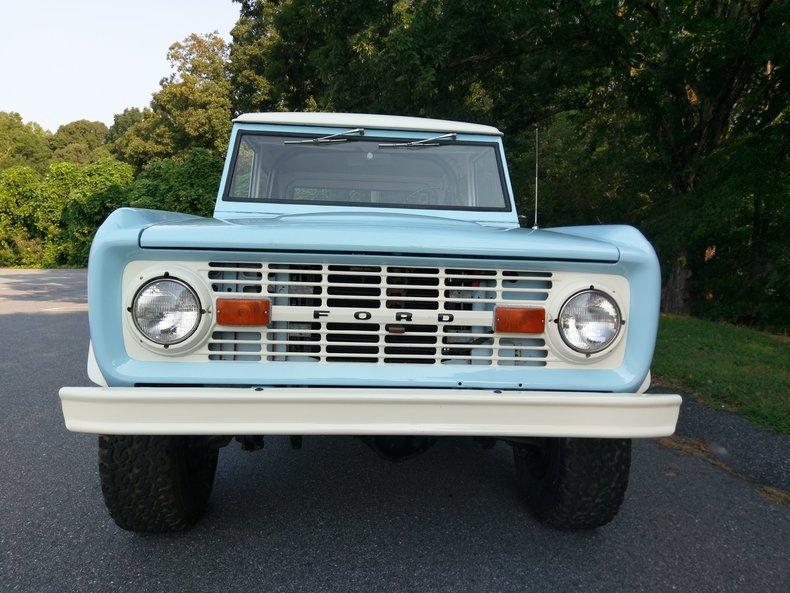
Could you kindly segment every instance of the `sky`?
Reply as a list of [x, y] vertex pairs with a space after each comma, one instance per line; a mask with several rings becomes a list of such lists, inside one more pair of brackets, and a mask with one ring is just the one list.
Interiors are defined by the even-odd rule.
[[0, 111], [14, 111], [20, 113], [25, 121], [34, 121], [54, 132], [59, 125], [78, 119], [99, 120], [111, 125], [114, 115], [127, 107], [147, 107], [153, 91], [159, 89], [159, 80], [171, 72], [166, 57], [168, 46], [190, 34], [217, 31], [228, 41], [239, 12], [238, 5], [228, 0], [0, 0]]

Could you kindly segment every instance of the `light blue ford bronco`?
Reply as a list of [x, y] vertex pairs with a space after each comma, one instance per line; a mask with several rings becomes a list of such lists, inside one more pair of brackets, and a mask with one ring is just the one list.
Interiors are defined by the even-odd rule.
[[186, 529], [204, 513], [210, 495], [220, 448], [235, 438], [247, 450], [259, 449], [267, 435], [288, 435], [297, 447], [305, 435], [354, 435], [387, 459], [401, 459], [425, 450], [441, 436], [465, 435], [485, 446], [501, 440], [513, 447], [517, 483], [530, 510], [545, 523], [564, 528], [593, 528], [611, 521], [621, 505], [628, 482], [632, 438], [671, 435], [675, 429], [681, 397], [671, 394], [646, 394], [658, 323], [660, 278], [656, 255], [647, 240], [633, 227], [600, 225], [546, 229], [520, 228], [500, 132], [492, 126], [395, 116], [316, 113], [258, 113], [237, 117], [212, 218], [158, 211], [121, 208], [108, 217], [95, 236], [89, 262], [90, 387], [63, 387], [59, 393], [67, 428], [99, 435], [99, 474], [106, 505], [119, 527], [144, 533]]

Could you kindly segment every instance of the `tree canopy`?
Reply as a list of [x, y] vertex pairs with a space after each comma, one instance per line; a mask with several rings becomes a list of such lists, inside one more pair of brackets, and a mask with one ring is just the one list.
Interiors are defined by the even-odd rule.
[[[77, 263], [86, 251], [85, 237], [107, 207], [121, 203], [209, 214], [233, 115], [248, 111], [313, 110], [388, 113], [465, 120], [495, 125], [504, 131], [510, 170], [521, 213], [530, 214], [534, 160], [533, 129], [541, 128], [541, 224], [626, 223], [639, 227], [655, 245], [663, 265], [665, 309], [742, 322], [787, 327], [781, 319], [790, 293], [790, 253], [784, 230], [788, 224], [788, 107], [789, 3], [772, 0], [564, 0], [536, 2], [465, 0], [236, 0], [241, 12], [229, 44], [215, 33], [189, 36], [169, 49], [170, 70], [145, 108], [129, 108], [116, 115], [112, 127], [79, 119], [50, 133], [12, 113], [0, 114], [0, 232], [0, 263], [35, 262], [34, 252], [50, 263]], [[108, 179], [129, 165], [135, 178], [119, 177], [97, 190], [108, 198], [89, 201], [63, 188], [72, 182], [78, 186], [87, 167], [106, 167]], [[44, 232], [34, 210], [45, 194], [57, 202]], [[69, 252], [59, 238], [47, 243], [48, 233], [74, 241], [79, 247]]]
[[18, 165], [28, 165], [34, 168], [42, 168], [49, 159], [51, 153], [48, 143], [49, 135], [40, 125], [31, 122], [24, 123], [20, 114], [14, 113], [0, 112], [0, 169]]
[[152, 160], [170, 157], [188, 148], [204, 148], [221, 152], [226, 148], [231, 124], [231, 92], [230, 81], [227, 75], [228, 46], [220, 36], [213, 33], [205, 35], [192, 34], [183, 41], [171, 45], [167, 57], [174, 72], [160, 81], [160, 89], [153, 94], [150, 108], [142, 110], [128, 110], [117, 117], [111, 132], [114, 138], [115, 154], [139, 169]]
[[[532, 131], [536, 125], [544, 130], [544, 182], [543, 220], [551, 224], [590, 222], [628, 222], [643, 229], [659, 250], [665, 273], [664, 307], [681, 312], [722, 312], [722, 303], [729, 303], [727, 316], [743, 322], [756, 319], [755, 306], [741, 307], [747, 298], [780, 305], [789, 271], [782, 231], [787, 223], [786, 135], [787, 109], [788, 4], [764, 0], [705, 0], [625, 2], [620, 1], [498, 2], [451, 0], [398, 2], [239, 0], [241, 16], [233, 32], [230, 66], [236, 110], [310, 109], [391, 113], [470, 120], [497, 125], [505, 131], [511, 171], [518, 196], [529, 196], [533, 168]], [[740, 282], [714, 281], [727, 269], [736, 273]]]

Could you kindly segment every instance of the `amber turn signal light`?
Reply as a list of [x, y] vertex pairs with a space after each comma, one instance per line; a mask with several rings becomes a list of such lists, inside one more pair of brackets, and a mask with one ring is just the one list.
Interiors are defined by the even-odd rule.
[[545, 310], [542, 308], [520, 307], [496, 307], [494, 313], [495, 322], [494, 326], [495, 332], [508, 333], [543, 333], [545, 329]]
[[249, 325], [260, 326], [267, 325], [270, 320], [270, 301], [266, 299], [235, 299], [219, 298], [216, 302], [217, 323], [220, 325]]

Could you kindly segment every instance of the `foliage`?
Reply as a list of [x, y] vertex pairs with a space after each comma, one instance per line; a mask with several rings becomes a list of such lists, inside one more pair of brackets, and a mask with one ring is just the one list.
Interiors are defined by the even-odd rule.
[[[242, 12], [233, 33], [230, 64], [236, 110], [325, 110], [393, 113], [472, 120], [499, 126], [505, 133], [514, 185], [522, 210], [531, 211], [534, 125], [543, 128], [543, 225], [626, 222], [640, 227], [656, 246], [664, 268], [666, 308], [775, 326], [775, 310], [787, 301], [787, 249], [780, 232], [787, 220], [786, 148], [781, 140], [788, 113], [787, 57], [790, 53], [790, 36], [785, 35], [790, 5], [769, 0], [653, 2], [566, 0], [554, 3], [488, 2], [481, 0], [348, 1], [333, 0], [238, 0]], [[734, 276], [744, 280], [738, 287], [727, 281]]]
[[204, 148], [193, 148], [174, 157], [152, 162], [138, 175], [129, 193], [129, 203], [135, 207], [148, 208], [210, 216], [213, 211], [224, 161], [217, 153]]
[[105, 142], [108, 132], [107, 126], [103, 122], [84, 120], [74, 121], [59, 127], [55, 134], [49, 139], [49, 143], [54, 152], [72, 144], [77, 144], [85, 146], [89, 150], [93, 150], [97, 148]]
[[113, 123], [107, 131], [106, 142], [111, 145], [117, 141], [127, 130], [135, 124], [140, 122], [143, 118], [143, 110], [136, 107], [125, 108], [121, 114], [114, 114]]
[[24, 123], [21, 116], [17, 113], [0, 112], [0, 169], [20, 165], [30, 166], [36, 169], [42, 169], [50, 158], [51, 152], [48, 144], [49, 134], [37, 124], [31, 122]]
[[51, 158], [52, 162], [69, 162], [83, 164], [109, 156], [109, 150], [104, 146], [108, 132], [108, 128], [104, 123], [96, 121], [78, 120], [61, 126], [49, 139], [49, 145], [53, 152]]
[[790, 122], [784, 121], [756, 133], [744, 134], [704, 161], [700, 184], [696, 192], [698, 201], [686, 215], [697, 220], [695, 227], [689, 230], [689, 243], [695, 258], [689, 262], [695, 272], [691, 280], [692, 312], [713, 319], [726, 319], [739, 323], [759, 325], [780, 331], [788, 327], [786, 317], [790, 292], [790, 242], [786, 240], [790, 226], [790, 180], [786, 139], [790, 130]]
[[[45, 184], [44, 197], [49, 201], [42, 204], [42, 209], [52, 213], [46, 222], [56, 225], [57, 232], [50, 226], [48, 230], [44, 264], [48, 266], [80, 266], [86, 264], [92, 238], [97, 228], [110, 213], [127, 202], [127, 194], [133, 178], [132, 166], [110, 158], [105, 158], [81, 167], [72, 165], [67, 170], [53, 170], [59, 165], [52, 165], [47, 181], [57, 175], [57, 183]], [[67, 186], [68, 193], [61, 192]], [[45, 191], [49, 186], [50, 192]]]
[[180, 148], [200, 147], [224, 152], [230, 129], [230, 83], [226, 75], [228, 48], [223, 39], [216, 34], [201, 36], [192, 34], [184, 42], [172, 44], [168, 53], [168, 60], [175, 71], [163, 81], [161, 90], [153, 95], [152, 109], [172, 122], [175, 145]]
[[106, 216], [118, 206], [129, 205], [211, 215], [216, 194], [230, 127], [230, 84], [227, 72], [228, 47], [216, 33], [202, 36], [192, 35], [170, 47], [168, 57], [174, 72], [161, 81], [160, 89], [153, 95], [150, 109], [130, 108], [115, 116], [113, 125], [108, 129], [103, 123], [80, 120], [63, 125], [52, 135], [35, 124], [25, 124], [17, 113], [0, 113], [0, 266], [64, 266], [85, 265], [93, 235]]
[[154, 160], [168, 157], [175, 153], [175, 148], [169, 127], [163, 117], [159, 116], [150, 109], [146, 108], [140, 112], [139, 120], [131, 124], [115, 141], [113, 145], [113, 151], [118, 158], [133, 165], [137, 171], [147, 163]]
[[[790, 249], [782, 231], [788, 226], [787, 134], [789, 37], [786, 33], [790, 4], [771, 0], [683, 0], [678, 2], [603, 0], [515, 1], [447, 0], [236, 0], [241, 11], [229, 46], [217, 34], [191, 35], [168, 50], [171, 73], [163, 78], [148, 107], [123, 110], [108, 131], [101, 123], [82, 120], [64, 125], [53, 135], [13, 114], [0, 114], [0, 171], [7, 170], [0, 207], [20, 212], [58, 194], [52, 216], [2, 212], [1, 261], [75, 261], [85, 244], [72, 253], [50, 236], [64, 236], [62, 203], [84, 167], [112, 156], [134, 167], [135, 183], [107, 186], [106, 204], [133, 204], [208, 214], [213, 201], [233, 113], [273, 110], [327, 110], [431, 116], [493, 124], [503, 130], [519, 209], [532, 214], [535, 126], [541, 128], [541, 224], [626, 223], [640, 227], [656, 247], [664, 269], [664, 308], [787, 331], [783, 315], [790, 292]], [[37, 173], [46, 174], [35, 192], [25, 186]], [[76, 225], [81, 211], [70, 205], [68, 225]], [[91, 222], [102, 207], [83, 212]], [[22, 255], [47, 252], [40, 260]], [[77, 235], [86, 237], [89, 221]], [[27, 164], [31, 170], [7, 169]]]
[[699, 397], [704, 401], [737, 411], [749, 419], [785, 434], [790, 434], [790, 350], [787, 346], [787, 338], [776, 336], [745, 328], [687, 317], [662, 316], [653, 364], [654, 379]]
[[160, 89], [153, 94], [150, 110], [124, 112], [116, 121], [113, 132], [115, 154], [139, 169], [152, 160], [170, 157], [187, 148], [203, 148], [224, 152], [231, 123], [230, 81], [226, 71], [228, 51], [227, 45], [218, 34], [192, 35], [183, 41], [173, 44], [167, 53], [173, 72], [160, 82]]
[[64, 162], [51, 164], [43, 176], [29, 167], [14, 167], [0, 171], [0, 265], [37, 267], [41, 266], [84, 265], [92, 237], [102, 220], [114, 209], [123, 203], [126, 189], [132, 182], [132, 170], [129, 165], [112, 159], [103, 159], [86, 165]]
[[43, 248], [36, 224], [36, 204], [40, 190], [41, 178], [38, 172], [30, 166], [13, 166], [0, 171], [0, 266], [16, 266], [39, 267], [43, 258]]

